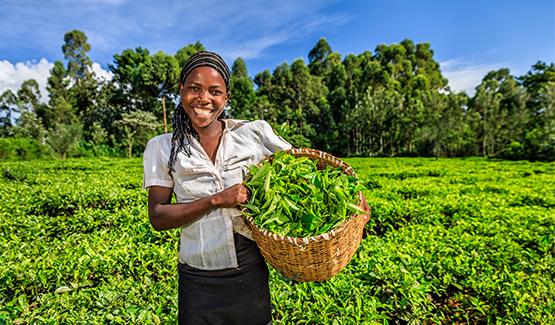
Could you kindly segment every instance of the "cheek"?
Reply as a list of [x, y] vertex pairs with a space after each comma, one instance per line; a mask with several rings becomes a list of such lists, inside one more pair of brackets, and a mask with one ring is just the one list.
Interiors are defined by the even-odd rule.
[[181, 98], [181, 102], [184, 107], [189, 106], [194, 100], [194, 96], [188, 95], [185, 92]]
[[217, 98], [213, 100], [213, 105], [219, 108], [221, 108], [225, 107], [226, 103], [226, 102], [225, 98]]

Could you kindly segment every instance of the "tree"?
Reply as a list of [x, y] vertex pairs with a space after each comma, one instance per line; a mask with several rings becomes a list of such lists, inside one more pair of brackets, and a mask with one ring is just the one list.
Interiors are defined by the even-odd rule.
[[179, 67], [182, 68], [185, 64], [188, 59], [194, 54], [201, 51], [205, 51], [205, 46], [198, 41], [193, 44], [189, 44], [183, 47], [176, 52], [175, 57], [177, 60]]
[[[92, 62], [88, 56], [91, 46], [87, 41], [87, 36], [81, 31], [77, 30], [73, 30], [64, 34], [64, 44], [62, 48], [67, 64], [66, 75], [69, 82], [67, 90], [67, 97], [58, 97], [59, 102], [56, 103], [57, 109], [64, 112], [74, 110], [77, 118], [81, 121], [83, 128], [83, 133], [86, 139], [90, 139], [90, 133], [93, 119], [91, 115], [95, 114], [95, 110], [101, 107], [99, 100], [102, 96], [100, 92], [103, 88], [102, 83], [96, 79], [92, 66]], [[60, 70], [58, 78], [63, 74]]]
[[47, 142], [54, 152], [56, 152], [62, 159], [66, 158], [68, 153], [76, 147], [77, 143], [81, 140], [82, 136], [82, 125], [77, 122], [71, 123], [73, 124], [57, 123], [55, 124], [53, 129], [48, 131]]
[[305, 64], [303, 60], [299, 59], [292, 63], [291, 68], [292, 77], [291, 86], [295, 95], [293, 99], [293, 107], [294, 117], [296, 118], [295, 125], [298, 128], [302, 135], [309, 139], [314, 147], [326, 151], [330, 151], [331, 147], [327, 140], [333, 136], [335, 127], [329, 105], [327, 101], [328, 89], [322, 82], [322, 78], [311, 75], [309, 69]]
[[545, 105], [544, 100], [546, 98], [541, 96], [541, 92], [545, 92], [546, 85], [549, 83], [555, 82], [555, 63], [548, 64], [539, 60], [538, 62], [533, 65], [531, 70], [525, 75], [520, 77], [519, 80], [528, 93], [528, 100], [527, 105], [533, 117], [539, 117]]
[[331, 47], [325, 38], [321, 38], [308, 54], [309, 62], [308, 66], [312, 75], [317, 76], [322, 76], [327, 74], [329, 70], [329, 66], [327, 64], [327, 60], [328, 56], [332, 53]]
[[523, 151], [525, 158], [533, 160], [546, 160], [551, 161], [555, 160], [555, 82], [546, 82], [538, 92], [537, 104], [539, 109], [538, 116], [533, 120], [537, 123], [530, 124], [522, 142], [523, 148], [519, 151]]
[[403, 133], [402, 126], [399, 119], [400, 112], [403, 108], [403, 96], [398, 91], [380, 86], [373, 88], [368, 88], [365, 94], [360, 99], [353, 109], [346, 115], [347, 133], [352, 141], [350, 141], [348, 154], [360, 156], [376, 155], [381, 156], [391, 156], [396, 154], [398, 149], [401, 134]]
[[18, 120], [18, 125], [12, 128], [13, 135], [16, 137], [32, 138], [44, 144], [45, 142], [46, 131], [42, 124], [42, 122], [38, 116], [33, 112], [25, 111], [21, 113], [21, 114]]
[[122, 114], [122, 119], [114, 122], [115, 125], [123, 129], [124, 138], [122, 139], [127, 148], [128, 153], [128, 157], [132, 157], [133, 152], [133, 148], [136, 143], [145, 143], [154, 135], [154, 131], [159, 125], [155, 116], [151, 112], [137, 111]]
[[6, 137], [10, 135], [10, 130], [13, 125], [12, 121], [15, 117], [14, 114], [19, 112], [19, 109], [17, 105], [17, 100], [16, 96], [12, 91], [8, 89], [3, 92], [0, 96], [0, 120], [1, 130], [0, 137]]
[[39, 86], [36, 80], [32, 79], [24, 81], [21, 85], [17, 93], [18, 101], [21, 111], [31, 111], [36, 112], [36, 111], [40, 104], [40, 99], [41, 95], [39, 90]]
[[161, 100], [163, 96], [176, 97], [179, 73], [178, 60], [174, 57], [163, 52], [158, 52], [151, 56], [147, 49], [141, 48], [136, 48], [135, 50], [127, 49], [120, 54], [114, 55], [114, 64], [109, 65], [109, 68], [114, 75], [113, 82], [117, 84], [112, 101], [115, 106], [120, 107], [121, 113], [126, 112], [132, 112], [138, 110], [151, 112], [161, 120], [162, 116], [162, 111]]
[[56, 123], [70, 123], [76, 120], [76, 113], [75, 109], [72, 105], [69, 93], [70, 79], [61, 61], [56, 61], [50, 71], [50, 75], [47, 81], [47, 86], [46, 88], [49, 94], [49, 105], [50, 109], [44, 110], [36, 113], [43, 119], [46, 128], [53, 128]]
[[488, 73], [477, 88], [476, 94], [471, 102], [470, 110], [476, 112], [480, 117], [480, 121], [478, 131], [478, 137], [480, 140], [482, 154], [486, 156], [494, 156], [499, 154], [513, 142], [522, 139], [530, 116], [526, 110], [526, 94], [523, 88], [519, 86], [515, 78], [511, 75], [509, 69], [500, 69]]
[[521, 150], [526, 158], [533, 160], [555, 160], [555, 129], [554, 131], [555, 117], [554, 109], [555, 103], [555, 63], [548, 64], [538, 61], [526, 75], [520, 77], [519, 80], [526, 90], [527, 96], [526, 106], [528, 110], [530, 117], [529, 123], [526, 127], [526, 133], [521, 144], [524, 148]]
[[18, 110], [21, 114], [17, 120], [18, 125], [14, 130], [14, 135], [21, 137], [30, 137], [35, 139], [42, 143], [45, 141], [45, 129], [41, 118], [37, 115], [37, 111], [45, 110], [40, 102], [40, 93], [38, 84], [35, 79], [30, 79], [24, 81], [17, 93], [17, 102]]
[[309, 69], [300, 58], [292, 63], [291, 67], [286, 63], [279, 65], [274, 71], [271, 78], [261, 75], [258, 76], [258, 82], [263, 83], [264, 77], [266, 80], [264, 87], [270, 87], [266, 89], [261, 89], [262, 94], [267, 91], [269, 101], [271, 102], [276, 111], [277, 119], [277, 125], [286, 122], [292, 130], [297, 130], [304, 137], [309, 140], [312, 146], [316, 145], [320, 145], [324, 143], [322, 135], [317, 133], [316, 129], [325, 131], [331, 129], [329, 123], [331, 116], [326, 98], [327, 92], [327, 88], [322, 84], [321, 79], [311, 75]]
[[241, 119], [258, 119], [260, 118], [252, 108], [253, 103], [255, 99], [255, 94], [252, 80], [248, 75], [246, 64], [242, 58], [238, 58], [233, 62], [230, 86], [231, 99], [230, 101], [231, 107], [229, 112], [231, 117]]
[[64, 34], [64, 45], [61, 47], [64, 54], [64, 58], [68, 61], [68, 75], [72, 77], [75, 81], [80, 82], [90, 78], [92, 62], [86, 53], [92, 48], [87, 41], [87, 37], [84, 32], [77, 30], [73, 30]]

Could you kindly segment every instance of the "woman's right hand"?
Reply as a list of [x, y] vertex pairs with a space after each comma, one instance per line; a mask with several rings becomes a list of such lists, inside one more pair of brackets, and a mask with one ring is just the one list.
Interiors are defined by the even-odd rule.
[[148, 202], [149, 216], [151, 223], [156, 230], [174, 229], [194, 222], [210, 211], [216, 208], [231, 208], [248, 201], [248, 190], [246, 186], [242, 184], [236, 184], [231, 187], [213, 195], [204, 197], [188, 203], [171, 204], [171, 201], [173, 189], [159, 186], [153, 186], [149, 187]]
[[222, 208], [231, 208], [248, 201], [248, 189], [244, 184], [238, 183], [218, 193], [213, 195], [212, 199], [212, 203], [217, 207]]

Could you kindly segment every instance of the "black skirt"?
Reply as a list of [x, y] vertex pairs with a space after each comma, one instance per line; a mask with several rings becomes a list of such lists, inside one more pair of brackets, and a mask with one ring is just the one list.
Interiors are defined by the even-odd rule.
[[253, 324], [258, 325], [271, 323], [271, 311], [268, 276], [268, 269], [255, 243], [237, 234], [234, 238], [238, 257], [239, 268], [213, 271], [198, 270], [184, 264], [179, 264], [179, 289], [178, 302], [179, 324]]

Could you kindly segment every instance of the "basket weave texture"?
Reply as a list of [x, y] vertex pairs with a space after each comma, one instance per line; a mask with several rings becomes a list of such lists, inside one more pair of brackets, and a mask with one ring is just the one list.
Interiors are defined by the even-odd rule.
[[[245, 216], [246, 221], [265, 260], [286, 277], [299, 281], [324, 281], [339, 273], [349, 262], [359, 246], [365, 225], [368, 221], [370, 214], [369, 207], [363, 195], [359, 192], [359, 207], [369, 213], [362, 215], [354, 215], [345, 220], [329, 232], [316, 236], [301, 238], [279, 235], [258, 227], [250, 216]], [[292, 149], [287, 151], [295, 156], [304, 156], [318, 161], [318, 168], [323, 169], [327, 165], [334, 167], [341, 167], [344, 173], [354, 176], [354, 171], [348, 164], [327, 153], [313, 149]]]

